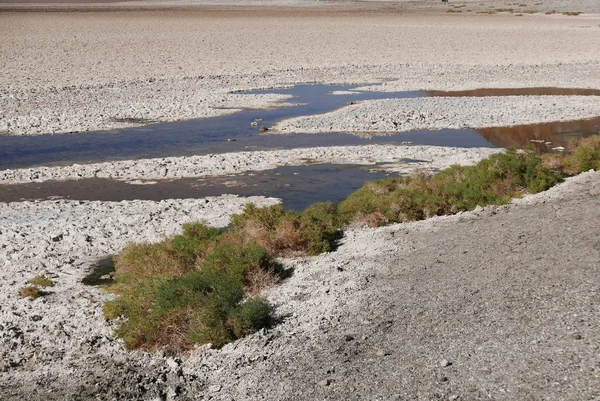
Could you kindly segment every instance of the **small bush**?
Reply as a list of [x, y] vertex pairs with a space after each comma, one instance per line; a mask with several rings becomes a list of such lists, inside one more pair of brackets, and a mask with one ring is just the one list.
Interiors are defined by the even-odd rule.
[[50, 279], [44, 275], [39, 275], [28, 281], [28, 283], [39, 287], [52, 287], [55, 283]]
[[257, 301], [245, 300], [250, 295], [255, 294], [267, 286], [275, 283], [286, 274], [281, 265], [275, 261], [263, 247], [234, 231], [225, 234], [199, 223], [183, 225], [183, 233], [156, 244], [129, 245], [116, 259], [115, 270], [116, 285], [111, 288], [121, 296], [104, 304], [103, 312], [107, 319], [124, 318], [116, 327], [116, 334], [123, 339], [127, 348], [159, 349], [172, 355], [190, 349], [196, 343], [209, 343], [218, 348], [242, 335], [265, 326], [269, 320], [265, 316], [257, 317], [258, 312], [268, 310], [269, 316], [272, 309], [249, 310]]
[[270, 321], [271, 308], [265, 300], [258, 304], [252, 299], [242, 302], [246, 296], [240, 280], [235, 277], [213, 271], [193, 271], [179, 277], [174, 277], [168, 280], [149, 282], [144, 296], [134, 299], [123, 297], [105, 304], [105, 316], [123, 316], [127, 319], [117, 328], [116, 333], [123, 338], [128, 348], [160, 349], [168, 353], [173, 354], [189, 349], [196, 343], [204, 344], [210, 343], [216, 348], [268, 325]]
[[151, 277], [167, 277], [181, 275], [197, 268], [215, 244], [221, 232], [217, 229], [209, 227], [202, 223], [183, 224], [183, 234], [168, 238], [162, 242], [153, 244], [130, 244], [115, 258], [115, 281], [120, 284], [134, 284], [138, 281], [143, 281]]
[[283, 277], [285, 273], [281, 265], [271, 258], [265, 249], [256, 243], [242, 244], [230, 241], [225, 237], [223, 241], [218, 244], [210, 255], [206, 259], [201, 269], [204, 272], [212, 274], [222, 274], [240, 282], [244, 286], [251, 287], [256, 289], [256, 283], [250, 282], [254, 272], [259, 271], [271, 274], [278, 277]]
[[566, 156], [563, 161], [563, 170], [567, 175], [576, 174], [587, 171], [591, 169], [600, 170], [600, 135], [596, 135], [588, 137], [577, 139], [570, 142], [567, 148], [570, 154]]
[[19, 294], [21, 298], [27, 298], [29, 297], [33, 299], [40, 298], [38, 297], [42, 296], [42, 292], [40, 290], [37, 286], [27, 286], [20, 289]]
[[306, 251], [309, 255], [317, 255], [322, 253], [331, 251], [335, 241], [340, 233], [341, 224], [336, 207], [332, 202], [324, 202], [314, 204], [306, 208], [299, 217], [301, 237]]
[[231, 230], [239, 235], [264, 247], [272, 256], [286, 256], [307, 254], [314, 255], [331, 250], [337, 233], [340, 229], [336, 206], [329, 202], [313, 204], [301, 213], [290, 211], [285, 212], [281, 205], [258, 208], [252, 204], [247, 205], [242, 214], [233, 216]]
[[242, 337], [257, 331], [265, 327], [269, 327], [272, 319], [271, 317], [273, 310], [272, 306], [263, 298], [252, 298], [242, 304], [231, 313], [228, 323], [236, 337]]

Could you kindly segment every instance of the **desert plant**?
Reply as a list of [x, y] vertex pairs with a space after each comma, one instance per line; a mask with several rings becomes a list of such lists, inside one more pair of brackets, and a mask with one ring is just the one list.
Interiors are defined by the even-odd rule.
[[39, 275], [28, 281], [28, 283], [39, 287], [52, 287], [55, 283], [50, 279], [44, 275]]
[[[246, 333], [270, 321], [267, 317], [247, 319], [253, 314], [244, 311], [257, 303], [246, 299], [248, 295], [258, 293], [261, 289], [278, 281], [285, 273], [281, 265], [274, 260], [263, 247], [234, 231], [225, 234], [199, 223], [183, 225], [183, 233], [156, 244], [129, 245], [116, 259], [115, 268], [116, 285], [110, 288], [120, 295], [117, 299], [106, 302], [103, 308], [104, 316], [110, 320], [122, 317], [115, 331], [129, 349], [140, 348], [151, 350], [159, 349], [167, 353], [175, 354], [189, 349], [196, 343], [212, 343], [214, 347], [219, 347], [239, 337], [239, 333]], [[270, 307], [262, 310], [271, 313]]]
[[373, 226], [397, 222], [418, 220], [437, 215], [450, 214], [474, 209], [477, 205], [502, 204], [508, 202], [511, 198], [527, 192], [534, 193], [547, 189], [560, 181], [561, 177], [543, 165], [540, 158], [528, 152], [518, 152], [510, 149], [505, 152], [494, 155], [473, 166], [453, 166], [435, 174], [414, 173], [411, 177], [389, 178], [368, 183], [341, 202], [339, 212], [345, 222], [359, 222]]
[[563, 161], [563, 171], [567, 174], [571, 175], [587, 171], [591, 169], [600, 170], [600, 135], [595, 135], [589, 137], [572, 140], [568, 146], [569, 155], [566, 156]]
[[202, 223], [183, 224], [183, 233], [166, 239], [162, 242], [151, 244], [129, 244], [115, 259], [115, 279], [118, 284], [127, 284], [145, 280], [149, 278], [158, 276], [167, 277], [184, 274], [189, 271], [196, 269], [215, 244], [221, 233], [218, 229], [209, 227]]
[[199, 270], [165, 280], [149, 280], [144, 291], [126, 295], [105, 304], [104, 313], [107, 318], [119, 316], [126, 318], [116, 330], [116, 334], [122, 338], [128, 348], [160, 349], [168, 353], [182, 352], [190, 348], [196, 343], [204, 344], [210, 343], [216, 348], [268, 325], [270, 321], [271, 308], [266, 301], [261, 301], [262, 309], [256, 307], [256, 301], [251, 298], [243, 302], [246, 296], [240, 279], [233, 275], [224, 274], [218, 271], [205, 271]]
[[273, 308], [267, 301], [266, 299], [257, 297], [249, 299], [234, 310], [232, 312], [229, 317], [228, 324], [236, 337], [242, 337], [257, 331], [264, 327], [269, 327], [271, 324]]
[[258, 208], [252, 204], [247, 205], [242, 214], [235, 215], [232, 219], [231, 231], [248, 240], [253, 241], [262, 246], [273, 256], [285, 256], [306, 254], [314, 255], [331, 250], [335, 237], [339, 230], [339, 222], [336, 206], [329, 202], [313, 204], [301, 213], [290, 211], [285, 211], [281, 205]]
[[20, 289], [19, 294], [21, 298], [27, 298], [29, 297], [33, 299], [40, 298], [38, 297], [42, 296], [42, 292], [40, 290], [37, 286], [27, 286]]
[[320, 202], [312, 205], [306, 208], [301, 214], [299, 219], [301, 236], [306, 252], [310, 255], [318, 255], [318, 254], [331, 251], [336, 240], [341, 233], [341, 225], [336, 206], [330, 202]]

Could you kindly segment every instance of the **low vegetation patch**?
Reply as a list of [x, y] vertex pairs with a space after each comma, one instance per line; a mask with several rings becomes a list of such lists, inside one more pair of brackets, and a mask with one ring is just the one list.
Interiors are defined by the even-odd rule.
[[511, 198], [527, 193], [536, 193], [550, 188], [561, 180], [560, 175], [543, 165], [541, 159], [530, 153], [521, 153], [509, 149], [507, 152], [494, 155], [473, 166], [454, 166], [432, 175], [417, 173], [409, 177], [391, 178], [370, 182], [341, 202], [339, 211], [345, 222], [379, 226], [386, 224], [424, 219], [429, 217], [450, 214], [474, 209], [477, 205], [506, 204]]
[[273, 256], [315, 255], [332, 250], [336, 238], [340, 232], [340, 222], [335, 205], [330, 202], [324, 202], [311, 205], [301, 213], [284, 210], [282, 205], [259, 208], [252, 204], [247, 205], [242, 214], [233, 216], [230, 231], [233, 235], [237, 235], [246, 241], [251, 240], [261, 245]]
[[[130, 244], [115, 259], [115, 284], [109, 288], [119, 297], [103, 305], [106, 319], [118, 319], [116, 332], [129, 349], [140, 348], [176, 354], [200, 344], [210, 343], [217, 347], [271, 325], [273, 307], [257, 294], [263, 289], [276, 283], [287, 274], [274, 258], [280, 256], [315, 255], [332, 250], [343, 226], [355, 224], [377, 226], [472, 210], [477, 206], [505, 204], [515, 197], [546, 190], [561, 181], [563, 177], [592, 169], [600, 170], [600, 135], [571, 142], [565, 154], [537, 156], [532, 152], [511, 150], [497, 154], [472, 166], [453, 166], [434, 174], [416, 173], [409, 177], [391, 178], [369, 182], [336, 206], [329, 202], [313, 204], [302, 212], [287, 211], [280, 205], [259, 208], [249, 203], [242, 213], [234, 216], [227, 232], [198, 223], [182, 225], [182, 233], [154, 244]], [[41, 277], [31, 281], [35, 285], [21, 289], [21, 297], [35, 297], [41, 295], [38, 286], [48, 282]]]
[[557, 154], [553, 153], [545, 154], [541, 156], [543, 163], [550, 168], [564, 175], [573, 175], [593, 169], [600, 170], [600, 135], [596, 135], [573, 140], [568, 144], [566, 154], [562, 153]]
[[48, 294], [40, 288], [52, 287], [55, 283], [53, 281], [44, 275], [39, 275], [28, 281], [29, 286], [22, 287], [19, 291], [19, 296], [22, 298], [28, 298], [35, 299]]
[[224, 233], [200, 223], [183, 225], [183, 233], [156, 244], [130, 244], [115, 259], [115, 284], [109, 288], [120, 297], [105, 304], [104, 313], [107, 319], [121, 318], [115, 333], [123, 339], [128, 349], [141, 348], [151, 350], [159, 349], [174, 354], [191, 348], [195, 344], [211, 343], [217, 348], [244, 335], [269, 325], [271, 317], [271, 307], [264, 299], [253, 296], [266, 286], [276, 283], [285, 273], [280, 264], [275, 261], [262, 246], [250, 240], [243, 241], [235, 234]]
[[27, 283], [40, 287], [51, 287], [54, 285], [53, 281], [44, 275], [39, 275], [28, 281], [30, 282]]
[[32, 286], [27, 286], [20, 289], [19, 294], [21, 298], [30, 298], [34, 299], [38, 298], [43, 295], [42, 291], [40, 291], [39, 287], [31, 285]]

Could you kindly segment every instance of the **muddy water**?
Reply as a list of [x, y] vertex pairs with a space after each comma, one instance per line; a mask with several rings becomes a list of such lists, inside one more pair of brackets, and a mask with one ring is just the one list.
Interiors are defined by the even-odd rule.
[[478, 97], [501, 96], [600, 96], [600, 90], [592, 89], [563, 88], [541, 87], [534, 87], [532, 88], [488, 88], [460, 91], [427, 91], [431, 96], [446, 97]]
[[339, 201], [363, 185], [366, 181], [384, 177], [390, 174], [382, 172], [370, 172], [370, 166], [326, 165], [319, 165], [292, 167], [283, 167], [272, 170], [220, 177], [192, 178], [169, 180], [159, 180], [152, 184], [142, 185], [97, 178], [72, 181], [54, 181], [13, 185], [0, 185], [0, 202], [9, 202], [63, 198], [77, 200], [120, 201], [137, 199], [146, 200], [155, 200], [185, 198], [201, 198], [226, 194], [236, 194], [241, 196], [260, 195], [281, 198], [287, 209], [300, 210], [313, 203], [323, 201]]
[[494, 145], [498, 147], [510, 147], [521, 148], [529, 143], [540, 153], [550, 152], [553, 148], [561, 146], [564, 147], [573, 139], [600, 133], [600, 117], [592, 119], [586, 120], [536, 124], [508, 127], [486, 128], [476, 130], [481, 136]]
[[[172, 156], [196, 155], [248, 150], [283, 149], [287, 148], [409, 142], [416, 144], [467, 147], [521, 147], [531, 144], [540, 152], [547, 152], [558, 146], [565, 146], [570, 139], [600, 133], [600, 117], [594, 119], [496, 128], [428, 131], [416, 131], [367, 139], [341, 133], [312, 135], [276, 135], [260, 134], [257, 127], [251, 127], [249, 123], [260, 117], [259, 125], [270, 126], [279, 120], [296, 116], [322, 113], [342, 107], [350, 102], [371, 99], [431, 96], [508, 96], [531, 95], [600, 95], [600, 91], [592, 90], [548, 88], [502, 89], [486, 89], [456, 92], [357, 92], [345, 95], [331, 95], [332, 91], [352, 90], [351, 86], [301, 85], [293, 88], [257, 91], [253, 93], [289, 93], [295, 97], [290, 101], [304, 104], [271, 110], [247, 110], [226, 116], [169, 123], [162, 123], [133, 128], [73, 135], [48, 135], [33, 137], [0, 136], [0, 169], [32, 166], [97, 162], [115, 160]], [[360, 166], [319, 165], [315, 166], [284, 167], [268, 171], [221, 177], [197, 178], [159, 181], [151, 185], [139, 185], [103, 179], [91, 179], [75, 181], [36, 183], [0, 187], [0, 202], [61, 198], [84, 200], [115, 201], [137, 199], [158, 200], [172, 198], [199, 198], [224, 194], [259, 195], [282, 198], [287, 208], [300, 210], [312, 203], [325, 200], [338, 201], [363, 185], [365, 181], [385, 176], [385, 173], [371, 173], [368, 168]]]
[[[41, 165], [54, 165], [175, 156], [197, 155], [252, 150], [280, 149], [313, 146], [326, 146], [371, 143], [368, 139], [362, 139], [343, 134], [322, 136], [308, 135], [281, 136], [259, 135], [260, 125], [268, 127], [280, 120], [297, 116], [327, 112], [344, 106], [350, 102], [362, 100], [401, 97], [405, 98], [424, 96], [422, 92], [401, 92], [393, 93], [359, 92], [347, 95], [331, 95], [333, 91], [352, 89], [352, 86], [300, 85], [292, 88], [256, 91], [247, 93], [272, 93], [291, 94], [295, 97], [289, 101], [300, 105], [266, 110], [245, 110], [226, 116], [147, 125], [146, 126], [107, 131], [90, 132], [73, 135], [46, 135], [27, 137], [0, 136], [0, 169], [26, 167]], [[257, 118], [263, 119], [255, 128], [249, 125]], [[460, 137], [455, 146], [469, 146]], [[399, 142], [406, 140], [398, 137], [385, 142]]]

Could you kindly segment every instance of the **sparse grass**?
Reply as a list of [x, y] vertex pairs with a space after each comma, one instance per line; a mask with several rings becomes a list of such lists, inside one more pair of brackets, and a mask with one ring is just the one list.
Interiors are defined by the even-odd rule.
[[561, 14], [568, 16], [577, 16], [581, 14], [581, 12], [564, 12]]
[[38, 275], [27, 282], [31, 285], [23, 287], [19, 290], [19, 294], [21, 298], [30, 298], [35, 299], [48, 294], [43, 291], [40, 288], [52, 287], [54, 285], [53, 281], [44, 275]]
[[33, 299], [40, 298], [38, 297], [42, 296], [42, 292], [40, 291], [39, 287], [35, 286], [31, 285], [33, 286], [27, 286], [20, 289], [19, 294], [21, 298], [27, 298], [29, 297]]
[[567, 147], [568, 154], [565, 155], [553, 154], [542, 155], [542, 159], [545, 165], [566, 175], [572, 175], [592, 169], [596, 170], [600, 170], [600, 135], [596, 135], [582, 138], [571, 141]]
[[552, 15], [557, 13], [557, 11], [556, 10], [553, 10], [545, 12], [546, 15]]
[[51, 287], [54, 285], [53, 281], [44, 275], [39, 275], [28, 281], [29, 284], [40, 287]]
[[450, 13], [462, 13], [462, 10], [450, 9], [449, 9], [445, 12]]

